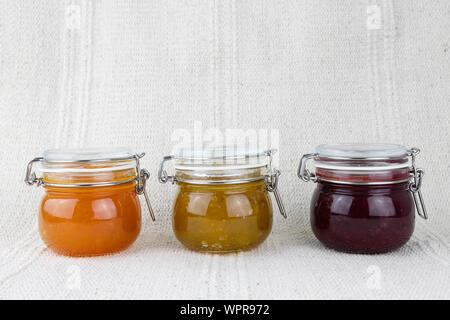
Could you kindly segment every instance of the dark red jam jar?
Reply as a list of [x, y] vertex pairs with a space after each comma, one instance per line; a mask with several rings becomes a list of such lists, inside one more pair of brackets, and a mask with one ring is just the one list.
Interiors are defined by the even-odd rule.
[[[408, 149], [404, 146], [392, 144], [330, 144], [317, 146], [316, 153], [303, 155], [298, 170], [298, 177], [306, 182], [311, 181], [316, 182], [317, 186], [311, 201], [311, 226], [316, 237], [326, 246], [341, 251], [356, 253], [382, 253], [394, 250], [405, 244], [410, 238], [414, 230], [415, 216], [415, 207], [422, 218], [428, 219], [420, 190], [424, 171], [416, 167], [415, 162], [419, 149]], [[315, 173], [311, 172], [307, 167], [307, 160], [312, 160]]]

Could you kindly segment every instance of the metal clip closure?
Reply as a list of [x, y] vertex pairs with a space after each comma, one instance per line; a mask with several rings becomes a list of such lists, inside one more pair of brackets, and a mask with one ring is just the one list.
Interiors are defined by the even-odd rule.
[[165, 162], [169, 161], [173, 159], [173, 156], [165, 156], [162, 161], [160, 165], [160, 167], [158, 171], [158, 179], [160, 183], [165, 183], [169, 181], [173, 183], [172, 184], [176, 182], [175, 177], [173, 176], [169, 176], [165, 170], [164, 171], [164, 166]]
[[268, 169], [269, 175], [267, 176], [266, 183], [266, 187], [269, 192], [273, 192], [281, 215], [286, 219], [287, 218], [287, 214], [283, 203], [278, 189], [278, 179], [281, 173], [278, 169], [276, 169], [272, 168], [273, 153], [276, 151], [272, 149], [268, 149], [270, 150], [265, 151], [265, 153], [269, 158], [268, 165]]
[[417, 155], [421, 151], [417, 148], [411, 148], [409, 152], [409, 156], [411, 156], [411, 162], [412, 166], [411, 170], [412, 180], [409, 186], [409, 190], [412, 192], [414, 201], [416, 206], [418, 215], [425, 220], [428, 219], [427, 211], [424, 203], [422, 194], [420, 189], [422, 185], [424, 170], [416, 167], [415, 160]]
[[42, 178], [37, 178], [35, 172], [32, 171], [33, 164], [36, 162], [41, 162], [43, 159], [43, 157], [37, 157], [30, 161], [27, 166], [26, 176], [24, 180], [26, 184], [31, 186], [31, 185], [35, 184], [38, 186], [40, 186], [43, 182], [42, 183]]
[[143, 157], [146, 153], [142, 153], [138, 155], [135, 155], [134, 157], [136, 161], [137, 180], [136, 187], [136, 192], [139, 196], [143, 194], [150, 214], [152, 220], [155, 221], [155, 217], [146, 188], [146, 183], [150, 176], [150, 174], [147, 169], [141, 169], [140, 167], [140, 163], [139, 159]]
[[315, 174], [311, 172], [307, 169], [307, 161], [315, 158], [319, 155], [316, 153], [309, 153], [311, 154], [307, 154], [303, 155], [300, 161], [297, 173], [298, 177], [305, 182], [314, 181], [312, 182], [317, 182], [317, 178]]
[[267, 177], [266, 183], [266, 187], [269, 192], [273, 192], [280, 212], [282, 216], [286, 219], [287, 217], [286, 211], [280, 195], [279, 193], [278, 186], [278, 179], [280, 174], [281, 174], [279, 170], [275, 169], [272, 169], [273, 173]]

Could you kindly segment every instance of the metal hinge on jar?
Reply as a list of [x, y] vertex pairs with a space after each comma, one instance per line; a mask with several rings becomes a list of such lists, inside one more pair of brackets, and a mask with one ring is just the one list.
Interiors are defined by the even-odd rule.
[[269, 158], [268, 166], [268, 170], [269, 174], [266, 179], [266, 187], [268, 191], [273, 193], [279, 209], [280, 214], [286, 219], [287, 218], [287, 214], [282, 200], [278, 189], [278, 183], [279, 177], [281, 173], [278, 169], [274, 169], [272, 166], [273, 154], [276, 151], [271, 149], [265, 152], [265, 153]]
[[27, 167], [26, 176], [24, 180], [27, 185], [31, 186], [35, 184], [38, 186], [42, 185], [43, 183], [42, 178], [38, 178], [35, 173], [35, 172], [32, 171], [33, 164], [37, 162], [41, 162], [43, 159], [43, 157], [36, 157], [27, 164]]
[[273, 193], [279, 209], [280, 213], [285, 219], [287, 218], [287, 214], [283, 203], [278, 189], [278, 178], [280, 174], [281, 174], [279, 170], [275, 169], [272, 169], [273, 173], [267, 177], [266, 182], [266, 187], [268, 191]]
[[307, 169], [307, 161], [318, 157], [318, 153], [312, 153], [308, 154], [304, 154], [301, 159], [298, 167], [297, 176], [302, 180], [305, 182], [314, 181], [312, 182], [317, 182], [317, 178], [316, 175]]
[[420, 149], [416, 148], [411, 148], [408, 155], [411, 157], [411, 165], [412, 163], [411, 170], [412, 180], [409, 186], [409, 190], [412, 192], [414, 201], [416, 206], [418, 215], [425, 220], [428, 219], [427, 211], [424, 202], [422, 194], [420, 189], [421, 189], [424, 172], [424, 170], [420, 168], [417, 168], [415, 162], [416, 156], [420, 153]]
[[146, 188], [146, 183], [150, 176], [150, 174], [147, 169], [143, 168], [142, 170], [140, 167], [140, 158], [142, 158], [145, 154], [146, 153], [142, 153], [139, 155], [135, 154], [134, 157], [136, 161], [136, 168], [137, 176], [136, 191], [138, 195], [142, 195], [143, 194], [152, 220], [155, 221], [155, 217], [150, 201]]

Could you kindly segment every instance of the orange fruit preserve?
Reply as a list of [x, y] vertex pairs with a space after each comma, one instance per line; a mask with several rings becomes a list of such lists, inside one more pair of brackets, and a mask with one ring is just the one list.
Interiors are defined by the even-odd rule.
[[46, 194], [42, 200], [39, 215], [39, 229], [41, 237], [48, 247], [64, 255], [79, 256], [101, 255], [115, 252], [125, 249], [134, 242], [140, 232], [141, 224], [141, 210], [135, 187], [136, 182], [106, 187], [88, 187], [74, 188], [45, 186]]
[[[92, 150], [63, 151], [55, 150], [46, 152], [43, 158], [40, 158], [42, 177], [38, 179], [32, 176], [38, 184], [42, 184], [45, 190], [45, 195], [41, 202], [38, 219], [41, 238], [49, 248], [60, 254], [71, 256], [91, 256], [108, 254], [120, 251], [131, 245], [138, 236], [141, 226], [141, 208], [137, 191], [137, 175], [139, 159], [135, 154], [122, 150], [113, 149], [104, 151]], [[28, 184], [34, 181], [26, 180]]]

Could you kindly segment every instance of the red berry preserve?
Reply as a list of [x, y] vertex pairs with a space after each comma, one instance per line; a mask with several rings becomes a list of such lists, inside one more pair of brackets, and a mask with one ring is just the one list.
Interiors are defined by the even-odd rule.
[[[424, 171], [416, 167], [415, 160], [420, 149], [414, 148], [408, 149], [400, 145], [388, 144], [329, 144], [317, 146], [316, 153], [303, 155], [298, 170], [298, 177], [306, 182], [311, 181], [316, 182], [317, 186], [311, 201], [311, 227], [316, 237], [326, 246], [341, 251], [356, 253], [382, 253], [394, 250], [405, 244], [410, 238], [414, 230], [415, 216], [415, 207], [422, 218], [428, 219], [420, 190]], [[307, 160], [312, 160], [315, 173], [307, 169]]]

